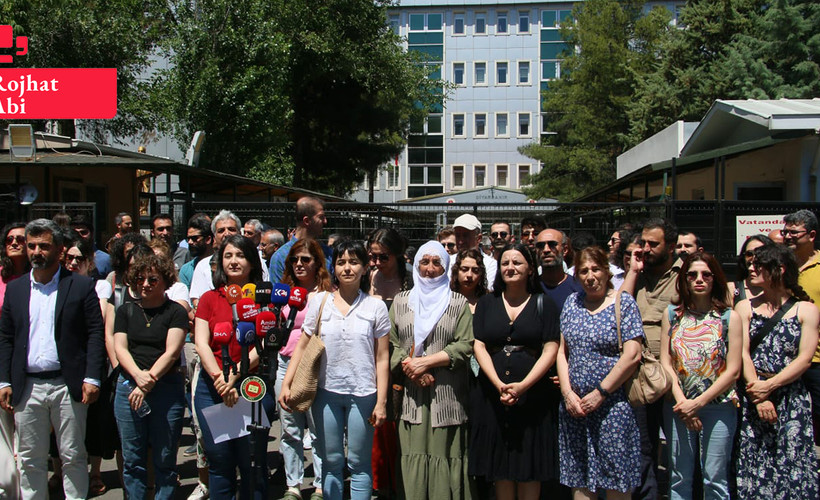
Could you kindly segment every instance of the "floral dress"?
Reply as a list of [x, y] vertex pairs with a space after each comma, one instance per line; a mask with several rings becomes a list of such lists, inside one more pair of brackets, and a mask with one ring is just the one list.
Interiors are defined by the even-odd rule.
[[[810, 397], [802, 381], [798, 380], [773, 392], [770, 398], [776, 409], [777, 421], [772, 424], [760, 419], [755, 405], [746, 396], [742, 398], [739, 452], [737, 462], [737, 479], [738, 497], [744, 499], [818, 499], [818, 488], [815, 453], [814, 448]], [[781, 320], [763, 340], [751, 355], [754, 366], [758, 372], [778, 373], [797, 357], [801, 335], [801, 325], [796, 315]], [[750, 334], [753, 338], [756, 332], [769, 319], [753, 312], [750, 325]]]
[[[618, 387], [602, 404], [598, 409], [586, 417], [578, 418], [570, 416], [563, 401], [559, 409], [559, 433], [560, 479], [562, 484], [575, 488], [586, 488], [592, 491], [608, 489], [626, 492], [640, 485], [640, 434], [634, 413], [623, 389]], [[616, 364], [620, 356], [616, 330], [614, 303], [595, 314], [590, 314], [583, 304], [585, 292], [578, 292], [568, 297], [561, 315], [561, 331], [568, 349], [568, 370], [572, 389], [581, 398], [595, 389]], [[635, 300], [628, 294], [621, 294], [621, 335], [623, 342], [643, 337], [642, 320]]]

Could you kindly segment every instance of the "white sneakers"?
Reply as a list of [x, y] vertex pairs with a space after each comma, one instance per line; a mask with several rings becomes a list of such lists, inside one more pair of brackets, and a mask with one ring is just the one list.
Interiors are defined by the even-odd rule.
[[199, 482], [197, 486], [188, 497], [187, 500], [205, 500], [209, 499], [209, 492], [208, 487]]

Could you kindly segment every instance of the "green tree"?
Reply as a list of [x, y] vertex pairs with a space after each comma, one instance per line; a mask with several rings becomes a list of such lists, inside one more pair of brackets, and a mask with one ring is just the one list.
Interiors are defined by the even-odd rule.
[[434, 87], [413, 57], [402, 50], [399, 38], [386, 26], [386, 2], [367, 0], [332, 0], [320, 3], [308, 0], [246, 1], [212, 0], [193, 2], [180, 0], [174, 5], [175, 21], [168, 54], [173, 66], [156, 78], [157, 95], [163, 96], [166, 123], [174, 123], [174, 134], [184, 146], [195, 130], [205, 130], [208, 137], [201, 156], [202, 165], [320, 191], [343, 195], [403, 148], [411, 117], [425, 114]]
[[[117, 68], [117, 116], [112, 120], [90, 120], [80, 123], [96, 140], [107, 140], [109, 133], [115, 136], [137, 135], [153, 129], [150, 110], [145, 107], [149, 84], [139, 76], [150, 66], [150, 56], [162, 34], [163, 19], [167, 11], [164, 1], [158, 0], [6, 0], [0, 3], [0, 14], [4, 22], [14, 26], [14, 34], [27, 36], [29, 40], [29, 53], [15, 59], [15, 67], [48, 68]], [[74, 137], [74, 120], [59, 120], [59, 133]], [[45, 126], [45, 121], [34, 121], [35, 128], [42, 131]]]
[[541, 144], [532, 144], [521, 148], [522, 153], [542, 162], [542, 170], [531, 178], [532, 187], [526, 191], [531, 198], [554, 197], [563, 200], [570, 200], [605, 184], [615, 178], [615, 159], [624, 149], [629, 124], [625, 112], [634, 90], [636, 78], [649, 70], [657, 54], [659, 44], [669, 27], [670, 14], [666, 9], [656, 8], [643, 15], [641, 2], [622, 2], [614, 0], [588, 0], [572, 9], [575, 22], [562, 23], [562, 36], [570, 48], [564, 55], [560, 79], [550, 82], [549, 87], [543, 94], [542, 108], [546, 115], [551, 133]]

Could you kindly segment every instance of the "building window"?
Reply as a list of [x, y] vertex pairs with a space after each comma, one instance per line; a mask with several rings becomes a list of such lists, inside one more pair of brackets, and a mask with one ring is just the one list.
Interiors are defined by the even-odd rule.
[[519, 112], [518, 115], [518, 137], [530, 137], [531, 133], [530, 128], [530, 113], [526, 112]]
[[509, 170], [508, 165], [496, 165], [496, 186], [509, 187], [509, 174], [508, 176]]
[[508, 33], [508, 18], [506, 12], [497, 12], [497, 19], [496, 30], [497, 34], [504, 34]]
[[474, 30], [475, 34], [479, 34], [481, 35], [486, 34], [486, 13], [475, 13], [475, 21]]
[[474, 137], [487, 137], [487, 126], [486, 121], [487, 115], [484, 113], [476, 113], [474, 116]]
[[484, 187], [486, 184], [486, 165], [474, 165], [474, 187]]
[[518, 85], [530, 85], [530, 61], [518, 61]]
[[443, 18], [442, 14], [438, 14], [428, 14], [427, 19], [427, 31], [442, 31]]
[[465, 116], [462, 112], [462, 114], [453, 114], [453, 137], [465, 137]]
[[518, 181], [519, 187], [530, 186], [530, 181], [529, 177], [531, 174], [531, 165], [518, 165]]
[[438, 13], [432, 14], [410, 14], [409, 17], [410, 31], [442, 31], [442, 23], [443, 19], [442, 14]]
[[497, 72], [496, 85], [508, 85], [508, 62], [496, 62], [496, 68]]
[[399, 15], [395, 14], [389, 16], [389, 25], [391, 29], [396, 35], [400, 35], [400, 19]]
[[386, 172], [386, 189], [395, 189], [399, 187], [399, 166], [393, 163], [387, 165]]
[[453, 30], [453, 35], [465, 35], [465, 23], [464, 14], [459, 13], [454, 15]]
[[474, 62], [474, 85], [479, 86], [483, 86], [487, 85], [486, 72], [487, 62]]
[[410, 22], [409, 21], [411, 31], [425, 31], [425, 14], [410, 14], [409, 18]]
[[453, 65], [453, 82], [458, 86], [465, 86], [465, 62], [454, 62]]
[[508, 113], [496, 113], [496, 137], [509, 137], [508, 122]]
[[530, 33], [530, 28], [529, 13], [530, 12], [526, 11], [519, 12], [518, 27], [518, 33]]
[[452, 165], [452, 189], [465, 189], [465, 169], [464, 165]]

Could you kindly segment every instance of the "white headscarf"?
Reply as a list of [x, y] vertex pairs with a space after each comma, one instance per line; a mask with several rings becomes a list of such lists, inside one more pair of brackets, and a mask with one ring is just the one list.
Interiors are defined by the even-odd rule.
[[[449, 267], [449, 255], [438, 241], [429, 241], [418, 249], [415, 255], [413, 270], [414, 285], [409, 295], [409, 306], [414, 314], [414, 335], [415, 355], [420, 355], [423, 351], [425, 341], [444, 313], [449, 305], [450, 299], [449, 277], [446, 271]], [[445, 271], [439, 276], [435, 278], [421, 277], [419, 270], [419, 263], [425, 255], [438, 256]]]

